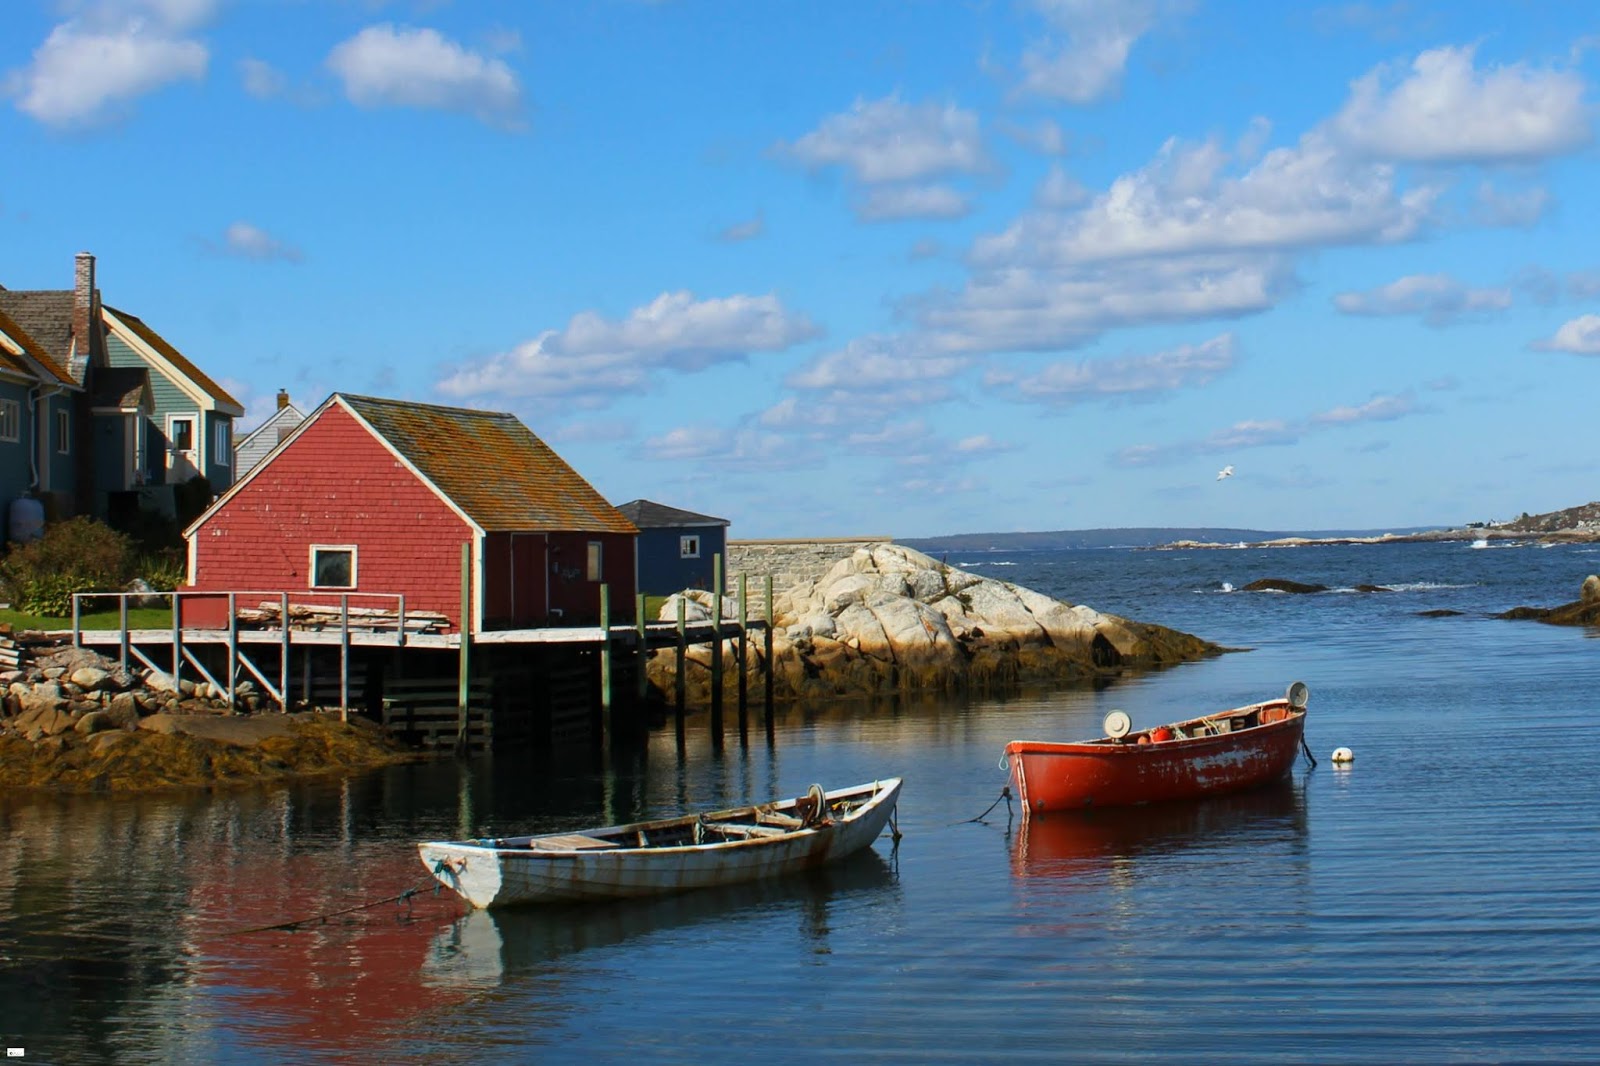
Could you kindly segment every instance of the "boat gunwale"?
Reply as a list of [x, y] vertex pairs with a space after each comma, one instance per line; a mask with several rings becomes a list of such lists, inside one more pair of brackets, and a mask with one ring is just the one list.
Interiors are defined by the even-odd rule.
[[[1004, 753], [1009, 756], [1063, 754], [1093, 756], [1102, 755], [1114, 758], [1141, 757], [1151, 758], [1171, 756], [1175, 753], [1213, 746], [1230, 746], [1246, 738], [1258, 737], [1304, 725], [1307, 709], [1293, 707], [1286, 699], [1278, 698], [1163, 725], [1174, 730], [1282, 706], [1289, 712], [1284, 718], [1235, 730], [1198, 736], [1176, 736], [1170, 739], [1142, 744], [1124, 739], [1119, 741], [1106, 737], [1084, 741], [1011, 740], [1004, 746]], [[1153, 726], [1137, 732], [1145, 734], [1164, 726]]]
[[505, 838], [478, 838], [460, 841], [423, 841], [419, 846], [525, 859], [585, 861], [603, 856], [637, 856], [726, 850], [747, 845], [772, 846], [783, 841], [803, 839], [850, 825], [881, 806], [889, 795], [897, 796], [904, 779], [893, 777], [823, 793], [828, 801], [862, 795], [866, 800], [833, 822], [811, 826], [798, 826], [781, 835], [712, 841], [698, 844], [630, 845], [574, 849], [542, 849], [532, 846], [538, 840], [573, 835], [593, 837], [597, 844], [604, 844], [603, 835], [691, 826], [701, 821], [711, 824], [731, 822], [739, 817], [794, 807], [796, 797], [766, 803], [636, 823]]

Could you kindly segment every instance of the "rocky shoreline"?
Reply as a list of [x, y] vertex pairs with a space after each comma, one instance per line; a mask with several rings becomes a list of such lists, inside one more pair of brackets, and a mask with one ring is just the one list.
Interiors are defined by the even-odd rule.
[[252, 713], [260, 698], [247, 682], [237, 688], [238, 709], [205, 683], [179, 682], [158, 670], [127, 671], [91, 650], [67, 646], [47, 651], [0, 675], [5, 686], [0, 724], [0, 788], [96, 792], [129, 792], [243, 783], [381, 766], [415, 757], [386, 736], [378, 725], [352, 715], [347, 722], [338, 712]]
[[[1080, 681], [1199, 660], [1231, 650], [1192, 635], [1059, 601], [1026, 588], [951, 567], [903, 545], [880, 543], [856, 550], [818, 580], [803, 582], [775, 597], [773, 631], [774, 696], [780, 700], [819, 700], [992, 690], [1010, 686]], [[710, 645], [689, 648], [684, 671], [685, 702], [693, 707], [710, 703], [712, 686]], [[661, 699], [675, 700], [676, 662], [674, 651], [660, 650], [648, 662], [648, 678]], [[714, 604], [711, 593], [685, 593], [688, 620], [709, 620]], [[766, 682], [761, 641], [755, 640], [745, 669], [751, 691]], [[734, 695], [739, 681], [732, 641], [723, 646], [724, 697]], [[661, 609], [662, 620], [676, 619], [678, 596]], [[737, 616], [737, 604], [724, 597], [724, 616]]]

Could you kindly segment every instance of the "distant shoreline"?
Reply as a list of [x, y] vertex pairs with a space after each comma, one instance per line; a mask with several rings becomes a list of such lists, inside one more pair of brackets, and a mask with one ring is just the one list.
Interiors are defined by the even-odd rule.
[[1180, 540], [1150, 547], [1142, 550], [1224, 549], [1376, 544], [1445, 542], [1463, 541], [1468, 542], [1600, 543], [1600, 529], [1593, 528], [1550, 530], [1519, 530], [1506, 527], [1466, 528], [1403, 533], [1388, 533], [1370, 536], [1328, 537], [1306, 537], [1292, 536], [1253, 541], [1224, 542]]

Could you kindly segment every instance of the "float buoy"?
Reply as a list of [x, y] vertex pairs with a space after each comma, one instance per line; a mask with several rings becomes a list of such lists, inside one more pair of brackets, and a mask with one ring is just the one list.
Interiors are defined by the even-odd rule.
[[1336, 764], [1345, 764], [1353, 762], [1354, 755], [1351, 749], [1347, 747], [1339, 747], [1334, 750], [1331, 757], [1332, 762]]

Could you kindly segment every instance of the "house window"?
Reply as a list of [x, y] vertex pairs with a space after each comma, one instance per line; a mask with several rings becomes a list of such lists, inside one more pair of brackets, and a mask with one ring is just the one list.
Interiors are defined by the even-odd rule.
[[181, 418], [173, 417], [170, 422], [171, 447], [178, 451], [192, 451], [194, 447], [193, 435], [194, 425], [193, 420], [187, 417]]
[[700, 557], [700, 537], [696, 535], [685, 535], [680, 537], [680, 557], [686, 559], [696, 559]]
[[57, 454], [68, 455], [70, 451], [70, 413], [65, 410], [57, 410], [56, 415], [57, 443]]
[[17, 400], [5, 399], [0, 399], [0, 441], [15, 442], [20, 441], [20, 404]]
[[596, 541], [590, 541], [587, 545], [587, 580], [594, 582], [599, 582], [603, 580], [603, 565], [602, 542]]
[[337, 588], [348, 589], [356, 587], [356, 559], [357, 549], [355, 545], [312, 545], [310, 549], [311, 588]]
[[231, 427], [230, 422], [218, 420], [214, 425], [213, 462], [220, 466], [230, 466], [232, 462]]

